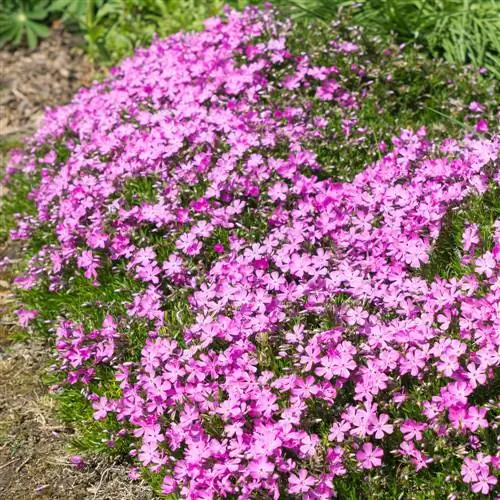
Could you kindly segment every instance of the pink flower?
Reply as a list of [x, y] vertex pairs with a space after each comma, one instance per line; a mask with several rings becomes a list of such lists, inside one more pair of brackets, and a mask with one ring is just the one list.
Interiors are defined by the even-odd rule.
[[364, 325], [369, 315], [369, 313], [360, 307], [356, 307], [351, 309], [348, 309], [345, 315], [345, 319], [348, 324], [352, 326], [357, 324], [358, 325]]
[[484, 112], [485, 108], [482, 104], [476, 101], [471, 101], [471, 103], [469, 105], [469, 110], [473, 112], [477, 112], [481, 113]]
[[477, 482], [473, 483], [471, 488], [474, 493], [481, 493], [487, 495], [493, 488], [498, 482], [497, 478], [486, 473], [487, 474], [482, 474], [477, 478]]
[[477, 132], [482, 133], [487, 133], [489, 130], [488, 122], [486, 120], [482, 119], [480, 119], [476, 124], [476, 126], [475, 127]]
[[[192, 499], [298, 496], [308, 500], [333, 497], [335, 477], [357, 475], [350, 464], [353, 449], [360, 469], [407, 466], [416, 471], [426, 468], [432, 459], [424, 454], [438, 438], [450, 456], [477, 449], [477, 456], [463, 459], [462, 478], [478, 493], [491, 494], [496, 480], [489, 470], [500, 461], [480, 452], [490, 446], [484, 429], [494, 425], [490, 402], [493, 373], [498, 364], [498, 299], [497, 264], [500, 257], [500, 222], [489, 226], [491, 249], [479, 257], [479, 226], [467, 223], [463, 235], [462, 269], [437, 270], [424, 264], [437, 255], [450, 213], [462, 214], [474, 193], [485, 194], [500, 177], [493, 167], [500, 149], [498, 138], [481, 135], [489, 126], [478, 122], [478, 133], [439, 141], [423, 128], [402, 131], [390, 139], [391, 122], [374, 131], [367, 125], [365, 107], [372, 107], [375, 78], [379, 112], [392, 103], [392, 84], [384, 90], [405, 54], [386, 52], [382, 76], [353, 30], [332, 31], [332, 50], [322, 53], [320, 66], [292, 40], [294, 23], [277, 21], [272, 10], [251, 9], [207, 20], [204, 32], [176, 34], [142, 49], [113, 69], [107, 80], [81, 90], [68, 105], [49, 110], [34, 137], [8, 161], [7, 176], [30, 187], [30, 213], [21, 213], [11, 236], [32, 243], [25, 274], [14, 281], [29, 292], [19, 294], [45, 313], [35, 324], [53, 333], [61, 385], [74, 384], [86, 397], [109, 445], [126, 436], [138, 466], [130, 472], [135, 479], [144, 468], [157, 475], [162, 493]], [[357, 154], [372, 159], [351, 179], [347, 158]], [[493, 116], [486, 106], [474, 102], [463, 112], [478, 118]], [[33, 309], [21, 309], [18, 317], [24, 325], [36, 315]], [[42, 295], [61, 306], [43, 311]], [[325, 166], [325, 146], [339, 162]]]
[[481, 385], [486, 383], [486, 374], [484, 368], [481, 366], [477, 366], [473, 363], [469, 363], [467, 366], [467, 376], [471, 385], [475, 388], [478, 384]]
[[27, 327], [30, 322], [39, 315], [39, 311], [33, 309], [31, 310], [24, 309], [20, 309], [16, 311], [16, 313], [19, 319], [18, 323], [23, 328]]
[[127, 475], [129, 479], [133, 480], [131, 481], [136, 481], [140, 479], [141, 476], [140, 473], [139, 469], [136, 467], [132, 467], [128, 473]]
[[493, 270], [495, 269], [496, 265], [495, 259], [492, 253], [488, 251], [482, 256], [477, 258], [475, 264], [475, 269], [477, 273], [484, 274], [489, 278], [493, 276]]
[[404, 435], [404, 440], [409, 441], [415, 439], [418, 441], [422, 439], [423, 436], [422, 431], [425, 430], [426, 426], [424, 423], [420, 423], [415, 421], [411, 419], [406, 419], [400, 426], [400, 430]]
[[374, 438], [381, 439], [386, 435], [393, 433], [393, 425], [388, 423], [389, 421], [389, 415], [385, 414], [382, 414], [378, 417], [375, 415], [372, 416], [369, 421], [369, 434], [372, 435], [374, 434]]
[[356, 366], [355, 361], [347, 354], [343, 353], [343, 354], [332, 356], [325, 356], [321, 358], [321, 366], [314, 370], [316, 374], [330, 380], [334, 376], [338, 376], [348, 378], [351, 370], [353, 370]]
[[382, 463], [381, 457], [383, 456], [383, 451], [381, 448], [375, 447], [370, 443], [365, 443], [362, 447], [356, 454], [356, 458], [363, 469], [371, 469], [374, 467], [379, 467]]
[[289, 493], [295, 494], [299, 494], [308, 492], [316, 483], [316, 479], [308, 474], [307, 469], [300, 469], [298, 475], [294, 474], [291, 474], [289, 480]]
[[108, 400], [105, 396], [101, 396], [98, 401], [94, 402], [91, 406], [96, 410], [93, 415], [96, 420], [103, 420], [107, 415], [109, 410], [108, 409]]
[[274, 464], [270, 463], [267, 459], [263, 457], [259, 457], [259, 458], [252, 460], [248, 465], [247, 469], [249, 473], [253, 478], [257, 480], [264, 479], [270, 477], [273, 473], [275, 468]]
[[350, 423], [341, 421], [343, 422], [339, 422], [334, 423], [330, 429], [330, 432], [328, 438], [330, 441], [334, 441], [341, 442], [344, 440], [345, 434], [349, 431], [351, 427]]
[[478, 473], [478, 465], [476, 461], [467, 457], [466, 457], [461, 468], [461, 472], [462, 478], [465, 483], [469, 483], [477, 481]]
[[424, 468], [427, 468], [428, 464], [434, 461], [430, 458], [421, 453], [420, 451], [416, 450], [413, 457], [409, 460], [415, 465], [415, 468], [416, 472], [417, 472]]
[[302, 440], [302, 442], [300, 446], [300, 452], [304, 455], [308, 456], [312, 456], [316, 453], [316, 449], [319, 443], [319, 439], [318, 437], [314, 435], [310, 436], [311, 435], [306, 435]]
[[472, 251], [475, 245], [479, 244], [480, 240], [479, 237], [478, 228], [476, 224], [469, 224], [464, 230], [462, 238], [463, 247], [465, 251]]
[[81, 254], [77, 259], [77, 263], [79, 267], [85, 270], [84, 275], [87, 279], [95, 279], [97, 276], [97, 270], [100, 266], [99, 267], [100, 260], [98, 256], [94, 255], [92, 251], [88, 250], [83, 250]]
[[142, 444], [142, 445], [139, 451], [138, 456], [139, 459], [144, 466], [154, 463], [158, 460], [158, 450], [156, 442], [146, 442]]
[[221, 243], [217, 243], [213, 246], [213, 250], [217, 253], [224, 253], [224, 247]]
[[467, 411], [467, 415], [464, 421], [467, 426], [470, 430], [474, 432], [480, 428], [488, 428], [488, 422], [485, 417], [488, 409], [482, 407], [478, 408], [474, 406], [470, 406]]
[[173, 477], [167, 475], [167, 476], [164, 477], [161, 488], [162, 493], [166, 495], [170, 494], [175, 492], [177, 488], [177, 483]]

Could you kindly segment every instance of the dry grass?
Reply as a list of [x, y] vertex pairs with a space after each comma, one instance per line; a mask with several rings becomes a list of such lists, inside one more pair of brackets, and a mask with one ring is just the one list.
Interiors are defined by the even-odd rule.
[[[56, 419], [56, 403], [41, 380], [50, 363], [50, 347], [38, 338], [22, 342], [11, 340], [17, 329], [12, 312], [16, 302], [9, 291], [5, 274], [0, 274], [0, 499], [19, 499], [43, 498], [50, 499], [153, 499], [150, 489], [143, 483], [133, 483], [127, 478], [128, 465], [114, 462], [110, 459], [96, 456], [87, 458], [87, 465], [81, 470], [76, 470], [70, 463], [71, 453], [68, 446], [74, 430]], [[0, 254], [6, 252], [4, 247]]]

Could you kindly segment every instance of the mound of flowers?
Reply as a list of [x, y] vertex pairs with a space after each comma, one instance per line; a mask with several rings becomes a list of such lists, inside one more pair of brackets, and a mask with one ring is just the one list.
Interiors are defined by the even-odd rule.
[[[160, 475], [162, 493], [178, 493], [182, 498], [271, 497], [332, 498], [340, 481], [357, 481], [374, 472], [401, 469], [416, 475], [450, 466], [457, 488], [488, 495], [495, 487], [500, 461], [496, 441], [495, 371], [499, 363], [500, 328], [499, 299], [500, 223], [491, 220], [489, 249], [476, 223], [466, 223], [460, 257], [461, 276], [444, 277], [433, 272], [432, 255], [454, 211], [496, 187], [500, 178], [496, 167], [500, 143], [482, 120], [478, 132], [437, 142], [428, 138], [425, 129], [404, 130], [388, 144], [380, 143], [380, 158], [369, 164], [349, 182], [340, 182], [325, 171], [314, 145], [349, 139], [351, 148], [366, 134], [357, 112], [370, 91], [361, 68], [350, 67], [350, 78], [358, 78], [361, 90], [354, 92], [337, 66], [314, 64], [306, 54], [293, 55], [288, 46], [289, 25], [276, 20], [272, 12], [247, 9], [244, 13], [228, 12], [225, 18], [208, 20], [203, 33], [174, 35], [124, 61], [107, 80], [80, 91], [70, 104], [50, 111], [25, 151], [12, 155], [7, 181], [26, 175], [35, 186], [29, 194], [36, 211], [21, 217], [11, 237], [28, 241], [34, 250], [26, 272], [15, 280], [27, 297], [68, 297], [86, 287], [88, 312], [76, 319], [70, 307], [47, 319], [41, 299], [19, 312], [23, 324], [44, 319], [52, 324], [63, 383], [82, 388], [98, 420], [119, 425], [113, 439], [128, 438], [136, 465]], [[347, 57], [360, 50], [355, 43], [335, 39], [327, 50]]]

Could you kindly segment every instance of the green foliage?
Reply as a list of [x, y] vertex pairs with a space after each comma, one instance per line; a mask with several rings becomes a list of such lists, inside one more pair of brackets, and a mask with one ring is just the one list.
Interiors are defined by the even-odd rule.
[[4, 0], [0, 12], [0, 48], [7, 44], [17, 46], [26, 41], [30, 49], [36, 48], [39, 38], [48, 36], [49, 30], [45, 24], [50, 16], [48, 0]]
[[331, 22], [337, 18], [339, 11], [347, 9], [352, 10], [354, 24], [365, 26], [373, 33], [380, 34], [395, 32], [400, 42], [413, 42], [421, 44], [434, 56], [441, 56], [450, 62], [457, 64], [471, 63], [477, 67], [484, 66], [490, 69], [496, 77], [500, 76], [500, 2], [493, 0], [365, 0], [358, 2], [351, 0], [276, 0], [285, 13], [295, 18], [310, 19], [318, 18], [326, 22]]
[[154, 34], [163, 37], [181, 30], [188, 31], [201, 29], [206, 18], [221, 14], [225, 5], [240, 9], [246, 6], [252, 0], [53, 0], [3, 0], [2, 11], [0, 15], [0, 46], [7, 44], [16, 46], [23, 42], [25, 37], [30, 48], [35, 48], [39, 38], [49, 35], [48, 23], [57, 18], [67, 27], [83, 34], [89, 56], [97, 63], [103, 65], [113, 65], [125, 56], [130, 55], [136, 47], [149, 44]]
[[93, 60], [104, 65], [114, 64], [126, 55], [130, 55], [136, 47], [147, 45], [155, 33], [162, 37], [181, 30], [187, 31], [201, 29], [204, 19], [221, 13], [225, 4], [238, 8], [244, 7], [248, 2], [247, 0], [86, 0], [57, 0], [51, 9], [64, 13], [62, 19], [67, 23], [77, 25], [84, 35], [88, 53]]
[[79, 23], [84, 22], [89, 12], [93, 11], [94, 5], [99, 6], [103, 4], [105, 0], [56, 0], [51, 3], [50, 10], [58, 13], [62, 16], [60, 18], [62, 22], [71, 24], [73, 22]]
[[440, 234], [433, 249], [429, 262], [422, 268], [422, 274], [425, 278], [430, 280], [437, 276], [448, 278], [454, 277], [459, 278], [473, 270], [461, 263], [462, 237], [466, 222], [477, 224], [481, 239], [481, 244], [476, 248], [476, 253], [481, 254], [492, 250], [493, 244], [494, 221], [500, 219], [500, 188], [492, 183], [489, 190], [482, 195], [476, 195], [471, 197], [463, 204], [448, 211], [443, 222]]
[[[181, 30], [196, 30], [201, 28], [205, 18], [221, 13], [225, 4], [241, 9], [250, 3], [263, 3], [257, 0], [56, 0], [4, 0], [3, 11], [0, 15], [0, 46], [7, 44], [18, 45], [25, 40], [31, 48], [36, 47], [39, 37], [47, 36], [49, 32], [47, 25], [50, 20], [58, 18], [69, 27], [73, 27], [83, 33], [90, 57], [96, 62], [106, 65], [114, 64], [137, 47], [148, 44], [155, 32], [162, 37]], [[363, 25], [375, 34], [395, 33], [400, 42], [413, 42], [421, 44], [434, 56], [441, 56], [453, 63], [460, 64], [471, 63], [476, 67], [484, 66], [490, 69], [495, 76], [500, 76], [500, 3], [495, 0], [363, 0], [359, 2], [352, 0], [274, 0], [286, 16], [309, 20], [318, 18], [328, 23], [338, 18], [339, 11], [352, 9], [353, 23]]]
[[[354, 28], [352, 18], [344, 13], [335, 29], [335, 36], [339, 39], [351, 41], [361, 46], [362, 50], [350, 59], [342, 56], [332, 60], [343, 76], [343, 85], [352, 92], [359, 90], [359, 79], [348, 77], [350, 64], [357, 63], [368, 69], [367, 80], [370, 90], [358, 112], [359, 121], [366, 125], [367, 140], [351, 148], [344, 147], [337, 141], [322, 141], [307, 145], [315, 150], [326, 174], [342, 180], [349, 180], [367, 164], [379, 158], [380, 152], [377, 146], [379, 141], [399, 132], [400, 128], [416, 129], [420, 126], [426, 126], [431, 135], [436, 138], [448, 136], [458, 137], [473, 130], [474, 122], [465, 120], [466, 103], [478, 101], [495, 109], [495, 84], [493, 80], [487, 81], [470, 68], [455, 69], [449, 63], [439, 64], [425, 53], [408, 46], [400, 50], [391, 36], [375, 36], [363, 28]], [[327, 41], [332, 33], [331, 27], [324, 23], [316, 23], [313, 29], [305, 23], [300, 22], [294, 29], [294, 33], [289, 45], [294, 54], [307, 53], [312, 61], [319, 66], [331, 64]], [[297, 104], [304, 106], [311, 100], [313, 108], [318, 115], [330, 116], [330, 103], [312, 98], [312, 94], [295, 94]], [[332, 138], [340, 126], [340, 122], [329, 116]], [[284, 90], [278, 89], [272, 98], [279, 99]]]

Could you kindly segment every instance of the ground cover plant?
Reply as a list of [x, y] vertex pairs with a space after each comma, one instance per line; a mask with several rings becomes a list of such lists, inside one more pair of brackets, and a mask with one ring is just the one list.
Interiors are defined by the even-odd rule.
[[355, 22], [377, 34], [394, 32], [402, 43], [419, 43], [435, 57], [443, 57], [447, 60], [459, 65], [471, 63], [478, 68], [484, 66], [498, 78], [500, 74], [500, 4], [494, 0], [334, 0], [276, 0], [278, 4], [290, 15], [294, 17], [319, 19], [329, 22], [337, 18], [340, 12], [345, 9], [352, 10]]
[[130, 457], [132, 479], [143, 475], [163, 494], [186, 498], [339, 497], [423, 498], [493, 494], [500, 462], [497, 451], [499, 314], [498, 261], [500, 257], [498, 138], [495, 134], [494, 93], [478, 73], [457, 73], [385, 40], [368, 38], [362, 30], [341, 22], [331, 28], [293, 26], [269, 10], [248, 9], [208, 20], [202, 33], [173, 35], [123, 61], [107, 80], [80, 91], [69, 105], [47, 111], [44, 123], [22, 150], [13, 152], [6, 174], [5, 225], [15, 221], [9, 236], [24, 243], [27, 263], [16, 280], [23, 306], [18, 312], [20, 323], [53, 338], [57, 359], [51, 377], [63, 418], [78, 422], [77, 446]]

